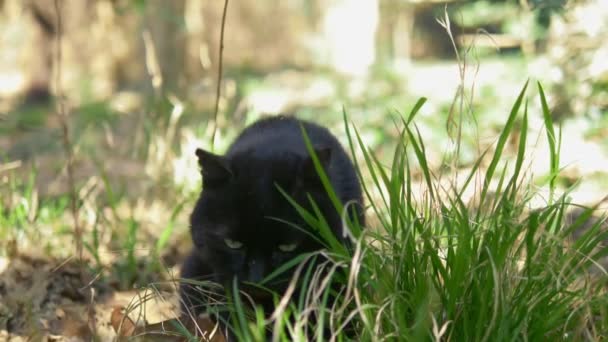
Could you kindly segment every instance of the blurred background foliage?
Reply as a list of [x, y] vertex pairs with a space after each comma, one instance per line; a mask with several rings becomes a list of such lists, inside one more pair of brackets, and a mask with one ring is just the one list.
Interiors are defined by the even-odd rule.
[[[123, 288], [156, 272], [137, 272], [137, 256], [158, 253], [171, 268], [182, 258], [188, 243], [187, 215], [201, 183], [193, 151], [198, 146], [222, 152], [244, 126], [265, 114], [290, 113], [328, 125], [345, 142], [342, 109], [360, 130], [365, 142], [380, 158], [390, 164], [390, 152], [398, 136], [394, 121], [422, 96], [429, 98], [416, 120], [435, 170], [451, 163], [450, 154], [458, 127], [462, 132], [457, 168], [468, 169], [482, 150], [494, 143], [520, 87], [530, 77], [544, 83], [554, 115], [564, 129], [562, 164], [569, 167], [562, 180], [566, 187], [584, 178], [578, 200], [589, 203], [604, 198], [603, 172], [608, 169], [606, 156], [608, 115], [608, 6], [605, 0], [478, 0], [342, 0], [230, 1], [226, 20], [219, 115], [214, 119], [223, 0], [95, 0], [61, 1], [58, 13], [52, 0], [0, 0], [0, 198], [3, 216], [0, 227], [1, 254], [10, 256], [34, 247], [59, 257], [74, 254], [70, 248], [60, 248], [71, 233], [67, 202], [66, 158], [61, 144], [61, 124], [56, 107], [59, 95], [67, 109], [69, 130], [74, 157], [75, 180], [86, 247], [98, 268], [118, 264], [118, 286]], [[542, 127], [539, 104], [531, 102], [531, 130]], [[541, 176], [548, 172], [548, 158], [537, 158], [532, 171]], [[131, 250], [127, 259], [111, 251]], [[61, 43], [61, 69], [57, 57], [57, 42]], [[214, 124], [218, 128], [213, 145], [210, 139]]]

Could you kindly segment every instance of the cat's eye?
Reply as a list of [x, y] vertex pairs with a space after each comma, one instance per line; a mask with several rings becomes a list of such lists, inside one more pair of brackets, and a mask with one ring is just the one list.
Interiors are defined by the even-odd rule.
[[232, 249], [239, 249], [243, 247], [243, 243], [242, 242], [226, 238], [224, 241], [227, 246]]
[[279, 250], [283, 252], [291, 252], [295, 250], [298, 245], [297, 243], [292, 243], [290, 244], [282, 244], [278, 246]]

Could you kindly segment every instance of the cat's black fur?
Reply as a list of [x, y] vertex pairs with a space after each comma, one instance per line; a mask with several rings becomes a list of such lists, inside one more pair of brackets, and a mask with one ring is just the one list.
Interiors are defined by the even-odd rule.
[[[309, 194], [314, 200], [337, 238], [344, 242], [341, 215], [337, 213], [324, 189], [305, 144], [301, 130], [303, 126], [325, 171], [340, 201], [344, 204], [355, 201], [356, 205], [349, 205], [358, 217], [359, 222], [363, 224], [362, 198], [360, 185], [353, 165], [339, 142], [327, 129], [312, 123], [285, 116], [278, 116], [260, 120], [245, 129], [222, 157], [199, 149], [197, 153], [203, 176], [203, 189], [191, 216], [191, 233], [195, 248], [182, 266], [182, 278], [214, 281], [230, 289], [234, 277], [240, 282], [258, 282], [284, 263], [301, 253], [318, 250], [323, 247], [307, 234], [280, 221], [287, 221], [306, 229], [305, 223], [293, 207], [277, 189], [277, 185], [301, 205], [310, 210]], [[206, 304], [202, 294], [192, 289], [192, 285], [183, 284], [181, 290], [183, 309], [197, 313], [203, 312]], [[254, 296], [254, 300], [266, 308], [268, 299]], [[294, 244], [298, 246], [292, 251], [282, 251], [281, 248]], [[275, 290], [282, 291], [284, 286], [278, 285]], [[227, 245], [226, 238], [232, 243], [232, 248]], [[234, 249], [239, 243], [243, 245]]]

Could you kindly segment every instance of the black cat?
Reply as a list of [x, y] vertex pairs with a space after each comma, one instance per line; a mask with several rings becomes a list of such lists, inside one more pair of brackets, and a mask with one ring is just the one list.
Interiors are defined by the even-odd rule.
[[[278, 116], [260, 120], [245, 129], [232, 144], [224, 156], [219, 156], [200, 149], [196, 151], [202, 171], [203, 189], [191, 216], [191, 234], [195, 247], [183, 265], [181, 277], [185, 279], [210, 280], [231, 289], [234, 277], [244, 289], [248, 287], [244, 282], [257, 283], [287, 261], [302, 253], [318, 250], [323, 247], [319, 242], [286, 222], [305, 228], [306, 224], [301, 217], [278, 189], [279, 187], [300, 205], [312, 210], [308, 196], [312, 197], [338, 240], [347, 243], [342, 230], [342, 217], [335, 209], [322, 185], [304, 141], [301, 128], [305, 129], [317, 156], [342, 204], [353, 201], [357, 204], [348, 206], [361, 224], [364, 224], [361, 189], [353, 164], [337, 140], [327, 129], [312, 123], [285, 116]], [[180, 289], [184, 311], [199, 313], [204, 311], [210, 300], [190, 284], [183, 283]], [[256, 303], [268, 308], [270, 299], [252, 289], [251, 294]], [[287, 283], [277, 283], [273, 289], [280, 293]]]

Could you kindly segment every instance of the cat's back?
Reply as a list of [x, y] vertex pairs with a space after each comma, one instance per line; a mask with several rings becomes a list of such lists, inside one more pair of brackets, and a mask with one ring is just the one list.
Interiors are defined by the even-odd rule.
[[227, 152], [227, 156], [231, 156], [243, 153], [253, 153], [262, 151], [271, 152], [279, 152], [284, 151], [304, 155], [308, 154], [306, 148], [302, 135], [301, 127], [304, 127], [309, 138], [314, 146], [333, 147], [340, 146], [335, 137], [325, 128], [316, 124], [289, 116], [281, 115], [265, 118], [257, 121], [245, 129], [236, 139]]

